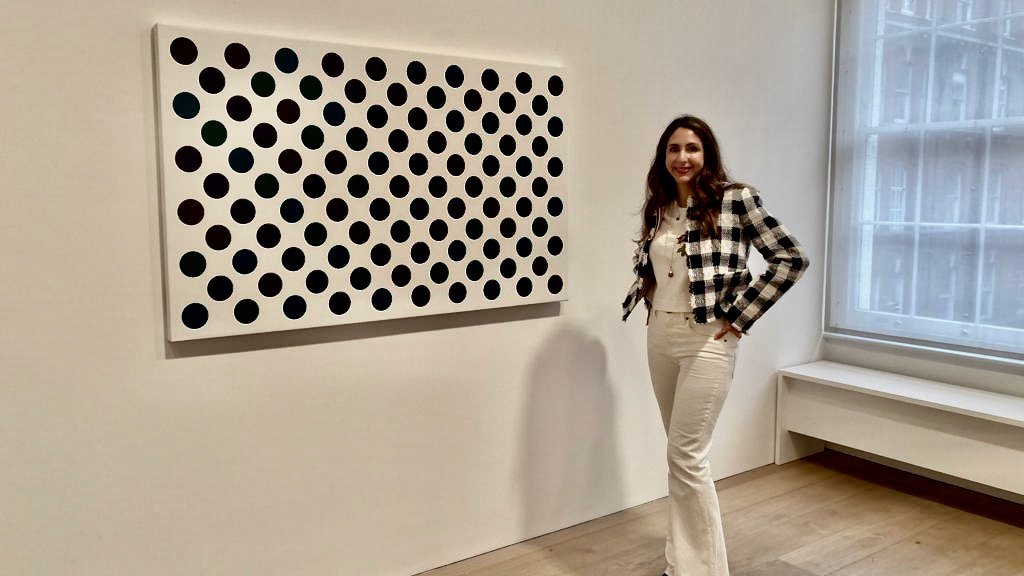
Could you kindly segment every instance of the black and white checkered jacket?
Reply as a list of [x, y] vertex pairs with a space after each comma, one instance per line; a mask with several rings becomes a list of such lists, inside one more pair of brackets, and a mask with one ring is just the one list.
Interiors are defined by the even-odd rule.
[[[735, 327], [744, 332], [780, 298], [800, 277], [810, 264], [806, 253], [792, 234], [764, 208], [758, 192], [753, 187], [736, 187], [728, 188], [724, 193], [719, 221], [720, 239], [701, 237], [698, 221], [689, 220], [684, 240], [679, 250], [687, 264], [690, 292], [690, 302], [696, 323], [707, 323], [717, 318], [725, 318]], [[627, 318], [637, 304], [644, 299], [649, 309], [649, 293], [652, 287], [645, 286], [643, 273], [650, 264], [649, 249], [658, 229], [656, 224], [647, 236], [639, 241], [633, 259], [635, 279], [623, 304], [623, 321]], [[768, 263], [768, 269], [755, 282], [746, 265], [752, 243]], [[692, 198], [688, 201], [687, 210], [692, 206]]]

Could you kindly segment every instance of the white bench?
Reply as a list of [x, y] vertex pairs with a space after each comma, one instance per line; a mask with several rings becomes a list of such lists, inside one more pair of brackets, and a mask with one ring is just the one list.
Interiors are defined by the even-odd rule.
[[775, 462], [781, 464], [821, 451], [827, 442], [991, 487], [1017, 495], [1024, 495], [1024, 398], [942, 383], [827, 361], [819, 361], [779, 370], [778, 377]]

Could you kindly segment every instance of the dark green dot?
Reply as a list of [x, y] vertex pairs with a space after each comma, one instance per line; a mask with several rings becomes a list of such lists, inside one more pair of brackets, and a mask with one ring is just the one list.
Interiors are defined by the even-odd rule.
[[179, 261], [179, 268], [184, 275], [190, 277], [198, 277], [206, 270], [206, 261], [204, 256], [198, 252], [191, 251], [184, 254]]
[[324, 144], [324, 134], [320, 128], [311, 125], [303, 129], [301, 137], [304, 145], [311, 150], [319, 149]]
[[257, 177], [255, 181], [255, 189], [258, 195], [267, 199], [272, 198], [278, 193], [280, 186], [278, 180], [271, 174], [264, 173]]
[[203, 140], [211, 146], [219, 146], [225, 142], [227, 137], [226, 127], [220, 122], [213, 120], [204, 123], [201, 131]]
[[273, 94], [276, 88], [276, 84], [273, 77], [269, 73], [263, 72], [258, 72], [253, 75], [251, 82], [253, 92], [259, 96], [264, 97], [268, 97]]
[[310, 100], [315, 100], [322, 95], [323, 89], [321, 82], [316, 78], [312, 76], [305, 76], [300, 82], [300, 91], [304, 97]]
[[175, 96], [172, 103], [173, 108], [176, 114], [182, 118], [187, 119], [191, 119], [197, 116], [200, 110], [200, 104], [198, 98], [192, 94], [187, 92], [182, 92]]

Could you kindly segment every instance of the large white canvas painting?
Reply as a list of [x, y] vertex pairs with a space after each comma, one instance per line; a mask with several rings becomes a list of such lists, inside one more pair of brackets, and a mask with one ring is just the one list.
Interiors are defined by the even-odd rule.
[[176, 341], [560, 301], [566, 299], [566, 124], [564, 70], [555, 67], [159, 25], [155, 31], [159, 108], [165, 274], [169, 340]]

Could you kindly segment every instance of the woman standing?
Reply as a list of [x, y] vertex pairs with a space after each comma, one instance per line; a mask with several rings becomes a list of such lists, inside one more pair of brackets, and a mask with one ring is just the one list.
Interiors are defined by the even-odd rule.
[[[642, 234], [633, 259], [636, 279], [623, 304], [623, 320], [642, 299], [648, 310], [648, 361], [652, 381], [667, 436], [667, 454], [669, 473], [669, 526], [666, 545], [667, 576], [721, 576], [729, 574], [718, 501], [708, 462], [712, 433], [732, 380], [738, 342], [751, 325], [789, 289], [808, 267], [808, 259], [796, 238], [764, 208], [757, 190], [731, 181], [722, 165], [718, 144], [709, 125], [694, 116], [683, 116], [672, 121], [661, 134], [647, 178], [647, 195], [643, 210]], [[751, 243], [768, 262], [768, 270], [755, 281], [746, 265]]]

